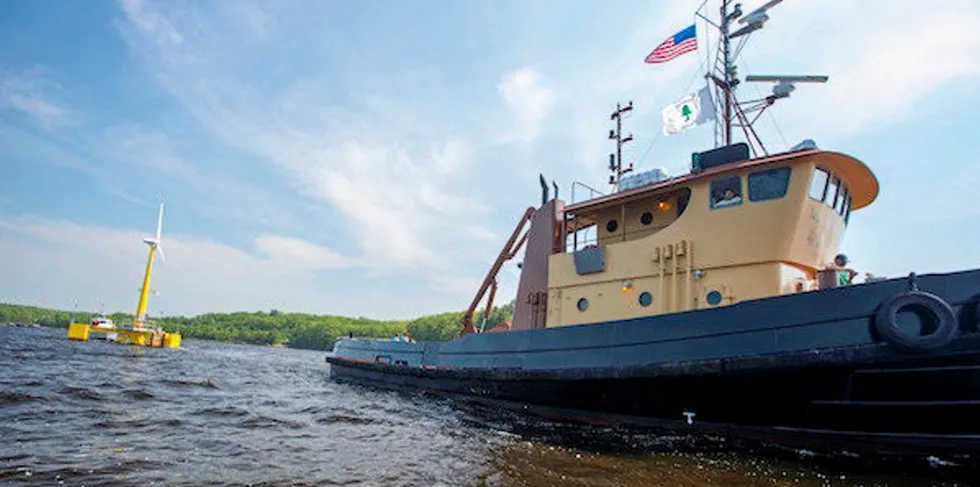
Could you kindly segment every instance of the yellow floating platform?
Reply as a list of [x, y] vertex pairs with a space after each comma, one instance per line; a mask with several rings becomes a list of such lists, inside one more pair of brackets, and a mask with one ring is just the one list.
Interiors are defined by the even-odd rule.
[[112, 328], [96, 327], [82, 323], [70, 323], [68, 330], [68, 339], [80, 341], [88, 341], [92, 333], [116, 334], [116, 343], [126, 343], [141, 346], [176, 348], [180, 347], [182, 336], [178, 333], [170, 333], [159, 330], [143, 330]]

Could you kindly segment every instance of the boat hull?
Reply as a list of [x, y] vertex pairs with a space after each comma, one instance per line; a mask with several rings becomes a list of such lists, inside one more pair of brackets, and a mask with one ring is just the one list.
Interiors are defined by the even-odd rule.
[[[445, 344], [420, 344], [350, 339], [338, 342], [329, 361], [333, 377], [386, 387], [429, 391], [518, 408], [547, 416], [580, 421], [641, 426], [763, 440], [793, 447], [874, 454], [980, 456], [980, 339], [979, 333], [980, 270], [951, 274], [923, 276], [749, 302], [723, 308], [623, 322], [470, 336]], [[881, 308], [897, 296], [909, 294], [912, 287], [947, 302], [955, 323], [949, 339], [940, 344], [924, 342], [918, 350], [887, 341], [881, 332]]]

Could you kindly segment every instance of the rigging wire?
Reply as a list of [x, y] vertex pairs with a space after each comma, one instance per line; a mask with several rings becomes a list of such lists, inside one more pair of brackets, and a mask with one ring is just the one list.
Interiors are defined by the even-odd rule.
[[733, 60], [738, 58], [742, 50], [747, 43], [749, 39], [752, 35], [752, 31], [748, 34], [740, 37], [740, 39], [731, 57]]

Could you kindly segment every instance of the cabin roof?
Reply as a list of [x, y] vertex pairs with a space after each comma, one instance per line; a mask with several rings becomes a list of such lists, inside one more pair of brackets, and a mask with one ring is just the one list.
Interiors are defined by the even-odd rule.
[[848, 185], [852, 199], [852, 211], [869, 205], [875, 200], [879, 191], [878, 181], [870, 169], [862, 162], [850, 156], [836, 152], [811, 149], [773, 155], [710, 168], [696, 173], [690, 173], [638, 188], [611, 194], [574, 204], [568, 205], [564, 209], [566, 213], [577, 214], [669, 192], [680, 187], [685, 187], [701, 180], [712, 179], [720, 174], [737, 171], [752, 167], [768, 165], [784, 162], [793, 162], [806, 156], [820, 155], [819, 166], [829, 169], [843, 179]]

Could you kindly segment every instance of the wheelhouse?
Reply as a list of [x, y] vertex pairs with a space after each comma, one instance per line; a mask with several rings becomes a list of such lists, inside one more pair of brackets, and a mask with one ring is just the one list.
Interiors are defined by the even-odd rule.
[[837, 253], [851, 212], [872, 203], [879, 188], [872, 172], [862, 162], [840, 153], [807, 150], [728, 163], [704, 169], [694, 168], [690, 174], [566, 206], [560, 218], [560, 242], [548, 262], [547, 326], [562, 326], [700, 309], [753, 299], [817, 289], [817, 274]]

